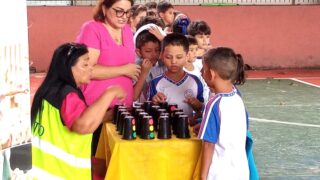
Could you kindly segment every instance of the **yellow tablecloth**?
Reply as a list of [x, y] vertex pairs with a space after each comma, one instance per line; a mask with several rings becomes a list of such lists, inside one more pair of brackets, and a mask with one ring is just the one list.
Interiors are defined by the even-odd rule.
[[199, 179], [200, 161], [198, 162], [201, 151], [201, 141], [195, 137], [188, 139], [178, 139], [173, 135], [171, 139], [165, 140], [156, 139], [150, 140], [145, 140], [138, 138], [134, 140], [123, 140], [120, 135], [116, 132], [115, 127], [112, 123], [106, 123], [103, 127], [96, 155], [96, 157], [109, 160], [108, 170], [105, 179], [110, 180], [135, 180], [133, 179], [142, 180], [178, 180]]

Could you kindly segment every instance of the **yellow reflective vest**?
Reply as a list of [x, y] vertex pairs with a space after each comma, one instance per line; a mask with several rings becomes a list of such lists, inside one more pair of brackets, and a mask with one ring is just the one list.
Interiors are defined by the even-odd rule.
[[83, 135], [70, 131], [62, 122], [59, 109], [47, 100], [43, 100], [42, 109], [38, 115], [35, 122], [32, 126], [33, 137], [32, 144], [32, 173], [35, 179], [68, 179], [73, 180], [77, 179], [86, 180], [91, 180], [91, 148], [92, 134]]

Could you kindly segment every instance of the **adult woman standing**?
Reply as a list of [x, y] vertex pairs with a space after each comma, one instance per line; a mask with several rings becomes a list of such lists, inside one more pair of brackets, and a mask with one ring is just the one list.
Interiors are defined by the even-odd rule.
[[[127, 22], [131, 15], [131, 7], [133, 3], [133, 0], [100, 0], [97, 5], [94, 15], [94, 20], [84, 23], [77, 38], [77, 42], [86, 44], [88, 46], [90, 61], [93, 66], [92, 82], [82, 88], [86, 100], [89, 105], [93, 103], [101, 94], [105, 88], [111, 85], [119, 85], [127, 90], [127, 97], [125, 101], [126, 105], [131, 105], [133, 97], [133, 85], [132, 80], [136, 80], [140, 72], [140, 66], [134, 64], [135, 52], [134, 53], [133, 34]], [[111, 103], [115, 104], [116, 102]]]
[[[124, 102], [126, 105], [131, 106], [133, 101], [133, 80], [137, 80], [140, 73], [140, 66], [134, 63], [135, 54], [135, 50], [133, 42], [133, 34], [130, 27], [127, 23], [132, 14], [131, 7], [133, 4], [133, 0], [99, 0], [94, 12], [93, 20], [84, 23], [77, 38], [77, 42], [83, 43], [88, 46], [90, 62], [93, 66], [92, 78], [91, 83], [82, 87], [82, 91], [88, 104], [92, 104], [101, 94], [104, 88], [114, 85], [118, 85], [126, 90], [127, 96]], [[99, 140], [102, 125], [100, 128], [96, 130], [93, 136], [92, 147], [92, 152], [95, 156]], [[106, 164], [99, 161], [99, 163], [93, 162], [93, 167], [94, 169], [97, 163], [101, 165]], [[113, 101], [110, 106], [112, 108], [118, 101]], [[108, 112], [106, 116], [113, 117]], [[111, 109], [109, 112], [113, 112]]]

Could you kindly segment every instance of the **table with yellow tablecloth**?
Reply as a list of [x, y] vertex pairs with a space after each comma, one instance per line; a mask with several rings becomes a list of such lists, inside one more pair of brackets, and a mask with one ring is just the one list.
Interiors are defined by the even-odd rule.
[[160, 139], [145, 140], [138, 138], [134, 140], [123, 140], [122, 138], [115, 129], [115, 125], [111, 123], [104, 123], [96, 155], [97, 158], [107, 159], [108, 163], [108, 170], [105, 179], [112, 180], [132, 180], [136, 179], [142, 180], [146, 179], [159, 180], [180, 180], [199, 179], [200, 162], [199, 158], [201, 151], [201, 140], [200, 140], [193, 136], [189, 139], [178, 139], [173, 135], [171, 139], [164, 140]]

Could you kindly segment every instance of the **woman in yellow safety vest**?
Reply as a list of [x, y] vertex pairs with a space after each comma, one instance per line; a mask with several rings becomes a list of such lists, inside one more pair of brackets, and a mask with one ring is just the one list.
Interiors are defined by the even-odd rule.
[[89, 63], [88, 48], [82, 44], [67, 43], [58, 47], [55, 51], [46, 77], [34, 96], [31, 110], [32, 128], [32, 132], [34, 136], [32, 142], [32, 156], [33, 174], [36, 179], [91, 179], [91, 148], [92, 134], [95, 130], [103, 121], [107, 109], [114, 98], [122, 100], [125, 98], [125, 93], [122, 88], [115, 86], [107, 88], [97, 101], [88, 107], [79, 86], [90, 82], [92, 67]]

